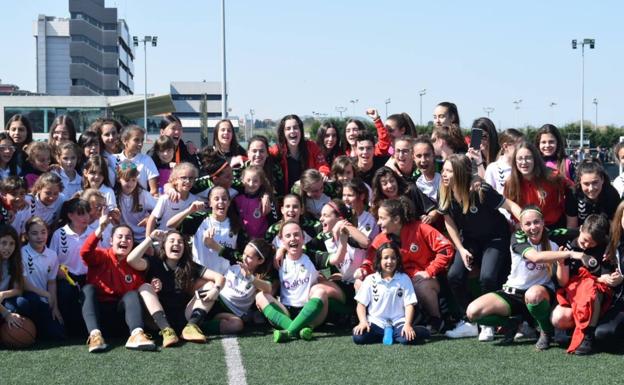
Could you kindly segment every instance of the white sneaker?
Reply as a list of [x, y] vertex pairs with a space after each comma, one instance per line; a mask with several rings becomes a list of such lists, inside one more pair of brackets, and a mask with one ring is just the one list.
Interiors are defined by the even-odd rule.
[[477, 324], [468, 322], [461, 320], [456, 326], [453, 330], [450, 330], [445, 333], [445, 336], [451, 338], [458, 338], [475, 337], [479, 335], [479, 332]]
[[478, 337], [478, 340], [482, 342], [488, 342], [494, 340], [494, 336], [495, 332], [494, 327], [488, 326], [481, 326], [481, 330]]
[[514, 341], [517, 341], [521, 339], [537, 339], [538, 335], [537, 330], [529, 325], [525, 320], [520, 326], [517, 333], [516, 333], [514, 337]]

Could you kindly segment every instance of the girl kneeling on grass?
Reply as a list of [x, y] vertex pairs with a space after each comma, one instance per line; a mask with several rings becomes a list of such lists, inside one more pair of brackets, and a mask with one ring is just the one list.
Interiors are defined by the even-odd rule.
[[[206, 338], [199, 326], [205, 318], [207, 313], [213, 305], [225, 283], [225, 279], [222, 275], [193, 262], [189, 246], [185, 237], [177, 231], [173, 230], [166, 232], [159, 230], [155, 230], [128, 255], [127, 262], [132, 268], [145, 273], [145, 280], [152, 283], [145, 283], [139, 287], [139, 292], [147, 308], [160, 330], [163, 340], [163, 347], [172, 346], [179, 342], [176, 331], [182, 329], [182, 338], [187, 341], [201, 343], [206, 343]], [[158, 241], [161, 245], [159, 255], [144, 255], [154, 241]], [[200, 288], [205, 291], [197, 297], [193, 297], [193, 288]], [[169, 318], [172, 322], [174, 328], [170, 327]]]
[[237, 333], [242, 331], [244, 326], [243, 318], [249, 314], [250, 309], [255, 302], [256, 297], [271, 293], [272, 285], [267, 279], [272, 267], [273, 258], [275, 251], [272, 245], [261, 239], [252, 239], [244, 249], [241, 262], [230, 266], [225, 274], [226, 283], [220, 294], [219, 299], [211, 310], [208, 316], [211, 320], [206, 323], [209, 332], [220, 333]]
[[535, 346], [539, 350], [545, 350], [549, 348], [554, 330], [549, 318], [555, 300], [554, 291], [554, 285], [551, 278], [554, 262], [562, 262], [568, 258], [581, 258], [584, 253], [569, 251], [558, 251], [558, 245], [549, 239], [558, 235], [562, 231], [556, 230], [550, 234], [545, 228], [543, 215], [537, 206], [530, 205], [521, 210], [520, 221], [521, 230], [513, 234], [511, 240], [511, 272], [501, 290], [483, 295], [472, 302], [467, 309], [467, 317], [472, 322], [488, 326], [505, 326], [507, 331], [500, 344], [508, 344], [512, 343], [519, 324], [523, 320], [532, 317], [537, 321], [541, 329], [540, 336]]
[[410, 277], [404, 273], [399, 247], [394, 243], [388, 242], [383, 244], [377, 249], [375, 264], [376, 273], [370, 275], [365, 278], [355, 297], [358, 303], [356, 309], [359, 322], [353, 329], [353, 339], [356, 344], [368, 344], [382, 341], [384, 337], [384, 328], [389, 326], [393, 327], [393, 339], [403, 345], [416, 343], [419, 339], [426, 338], [431, 334], [424, 328], [419, 327], [418, 334], [412, 326], [415, 314], [416, 297]]
[[88, 346], [89, 352], [101, 352], [107, 348], [100, 329], [103, 323], [110, 324], [120, 311], [125, 312], [125, 321], [131, 333], [125, 346], [129, 349], [146, 350], [155, 350], [155, 343], [143, 332], [143, 323], [142, 306], [139, 298], [138, 289], [144, 282], [141, 273], [130, 266], [126, 259], [133, 247], [134, 243], [132, 229], [126, 225], [118, 225], [112, 229], [111, 248], [103, 249], [97, 247], [104, 230], [111, 220], [107, 210], [103, 206], [97, 229], [85, 241], [80, 252], [82, 258], [88, 269], [86, 283], [82, 290], [82, 313], [89, 333]]
[[[258, 307], [272, 324], [281, 329], [274, 331], [274, 342], [284, 342], [297, 336], [309, 341], [312, 337], [312, 327], [319, 325], [324, 321], [327, 314], [328, 302], [328, 294], [322, 286], [317, 284], [319, 273], [315, 265], [307, 255], [303, 253], [304, 240], [303, 231], [297, 222], [287, 220], [280, 229], [280, 236], [283, 246], [276, 255], [276, 259], [283, 260], [279, 269], [280, 291], [280, 303], [270, 294], [259, 293], [256, 303]], [[294, 321], [289, 317], [295, 316]]]

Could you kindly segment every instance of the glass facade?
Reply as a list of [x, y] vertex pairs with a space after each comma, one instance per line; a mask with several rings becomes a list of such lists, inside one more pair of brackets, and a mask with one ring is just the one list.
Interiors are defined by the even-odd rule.
[[19, 114], [26, 116], [32, 125], [33, 133], [49, 133], [49, 128], [56, 116], [61, 115], [69, 115], [74, 121], [77, 132], [82, 132], [86, 130], [92, 122], [98, 118], [106, 115], [106, 108], [70, 107], [61, 108], [51, 107], [4, 107], [4, 121], [7, 122], [14, 114]]

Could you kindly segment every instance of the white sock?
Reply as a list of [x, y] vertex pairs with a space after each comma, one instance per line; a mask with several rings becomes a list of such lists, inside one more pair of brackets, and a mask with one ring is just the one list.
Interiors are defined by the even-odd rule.
[[101, 336], [101, 331], [98, 329], [92, 329], [94, 330], [90, 331], [90, 336], [95, 336], [93, 335], [100, 334]]
[[133, 336], [144, 331], [143, 330], [142, 328], [135, 328], [133, 331], [132, 329], [131, 336]]

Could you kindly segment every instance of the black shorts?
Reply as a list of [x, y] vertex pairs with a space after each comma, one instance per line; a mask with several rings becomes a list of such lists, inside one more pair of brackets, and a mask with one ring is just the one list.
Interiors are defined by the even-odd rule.
[[[510, 316], [522, 316], [523, 319], [531, 319], [532, 317], [528, 311], [524, 296], [527, 290], [513, 294], [509, 293], [502, 289], [493, 293], [500, 297], [504, 301], [509, 305], [510, 309]], [[546, 286], [541, 286], [546, 289], [549, 295], [551, 308], [556, 301], [555, 295], [554, 291], [550, 288]]]
[[345, 305], [351, 308], [355, 309], [356, 305], [355, 296], [355, 292], [354, 283], [349, 283], [341, 280], [335, 282], [342, 291], [344, 293], [345, 299]]
[[207, 314], [206, 320], [207, 319], [213, 319], [217, 314], [226, 313], [235, 314], [229, 308], [221, 299], [220, 296], [216, 302], [215, 300], [215, 302], [210, 310]]

